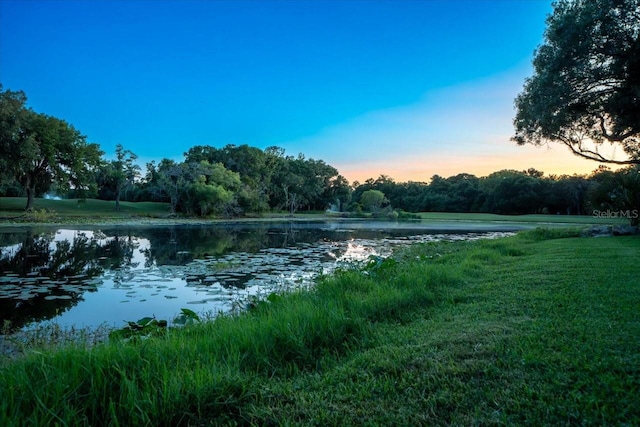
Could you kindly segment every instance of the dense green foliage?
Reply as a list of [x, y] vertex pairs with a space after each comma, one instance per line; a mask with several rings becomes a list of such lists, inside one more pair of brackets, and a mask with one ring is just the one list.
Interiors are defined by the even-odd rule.
[[[596, 161], [623, 164], [639, 164], [640, 159], [640, 4], [637, 0], [560, 0], [554, 4], [553, 14], [548, 18], [544, 42], [536, 51], [534, 61], [534, 75], [526, 80], [523, 92], [516, 99], [517, 114], [514, 121], [516, 132], [514, 138], [519, 144], [530, 143], [540, 145], [552, 141], [562, 142], [576, 155]], [[616, 159], [611, 152], [601, 150], [604, 144], [618, 147], [628, 157]]]
[[638, 216], [633, 212], [640, 213], [640, 166], [626, 168], [615, 172], [605, 168], [600, 168], [587, 177], [578, 175], [546, 176], [541, 172], [533, 169], [526, 171], [504, 170], [493, 173], [485, 177], [479, 177], [469, 174], [460, 174], [447, 178], [434, 175], [429, 184], [415, 182], [397, 183], [391, 178], [383, 175], [376, 179], [369, 179], [355, 188], [352, 197], [354, 201], [362, 203], [362, 196], [372, 190], [381, 191], [392, 207], [410, 212], [470, 212], [508, 214], [551, 214], [590, 215], [597, 211], [607, 211], [624, 212], [631, 217]]
[[136, 179], [140, 174], [140, 167], [135, 163], [137, 156], [129, 150], [125, 150], [123, 146], [119, 144], [116, 147], [116, 159], [103, 163], [102, 167], [100, 171], [103, 179], [100, 186], [101, 192], [112, 190], [113, 194], [109, 199], [115, 199], [116, 211], [120, 211], [120, 201], [123, 194], [129, 187], [133, 185]]
[[283, 211], [293, 214], [299, 211], [323, 211], [329, 208], [342, 212], [391, 218], [411, 217], [407, 212], [477, 212], [504, 214], [530, 214], [539, 213], [587, 215], [602, 211], [624, 212], [634, 222], [640, 215], [640, 166], [630, 167], [614, 172], [601, 167], [589, 176], [546, 176], [533, 168], [526, 171], [501, 170], [482, 178], [465, 173], [446, 178], [434, 174], [428, 184], [417, 182], [398, 183], [384, 175], [351, 185], [335, 168], [321, 160], [308, 159], [302, 154], [289, 157], [281, 147], [269, 147], [263, 150], [245, 145], [227, 145], [221, 148], [204, 145], [194, 146], [185, 153], [182, 161], [163, 159], [149, 162], [143, 176], [136, 154], [117, 144], [114, 159], [106, 161], [97, 144], [87, 144], [84, 136], [64, 121], [35, 112], [26, 107], [26, 98], [23, 92], [2, 91], [0, 86], [0, 145], [4, 154], [0, 160], [0, 197], [27, 195], [27, 209], [33, 211], [35, 198], [50, 193], [65, 198], [115, 200], [116, 211], [120, 209], [120, 201], [169, 203], [170, 209], [167, 213], [206, 217], [211, 216], [233, 217], [271, 211]]
[[88, 144], [85, 137], [78, 132], [75, 128], [64, 121], [26, 108], [26, 97], [23, 92], [3, 91], [0, 83], [0, 150], [2, 154], [0, 162], [0, 192], [6, 193], [20, 189], [26, 193], [27, 199], [26, 210], [34, 209], [34, 198], [48, 191], [54, 186], [57, 191], [62, 192], [70, 190], [84, 191], [93, 185], [92, 174], [97, 167], [102, 154], [97, 144]]
[[373, 259], [369, 265], [323, 278], [314, 290], [274, 296], [252, 305], [248, 312], [167, 331], [147, 340], [117, 341], [84, 349], [81, 345], [32, 353], [0, 366], [0, 423], [4, 425], [90, 424], [151, 425], [194, 425], [221, 424], [380, 425], [577, 424], [634, 425], [640, 422], [640, 382], [637, 307], [640, 302], [640, 270], [634, 261], [640, 254], [640, 241], [636, 238], [575, 238], [578, 232], [540, 229], [511, 238], [492, 241], [422, 244], [396, 254], [393, 259]]
[[3, 154], [0, 160], [0, 196], [27, 196], [27, 210], [34, 209], [34, 199], [49, 192], [62, 197], [82, 199], [96, 197], [106, 200], [115, 200], [116, 210], [120, 210], [120, 200], [135, 201], [170, 202], [172, 213], [181, 212], [191, 215], [206, 216], [211, 215], [234, 216], [273, 209], [287, 209], [291, 214], [300, 209], [323, 210], [334, 204], [340, 206], [349, 201], [350, 191], [347, 180], [333, 167], [320, 160], [307, 159], [301, 154], [296, 157], [286, 156], [282, 148], [272, 147], [262, 150], [244, 145], [228, 145], [220, 149], [209, 146], [195, 146], [186, 153], [182, 162], [165, 159], [147, 164], [146, 176], [141, 177], [136, 154], [117, 144], [114, 160], [105, 160], [97, 144], [87, 144], [85, 137], [63, 120], [35, 112], [26, 106], [26, 97], [23, 92], [3, 91], [0, 85], [0, 148]]

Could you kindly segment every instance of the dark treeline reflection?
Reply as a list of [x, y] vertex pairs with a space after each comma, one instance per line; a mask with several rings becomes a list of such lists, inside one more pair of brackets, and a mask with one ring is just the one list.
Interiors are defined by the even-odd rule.
[[224, 255], [233, 252], [256, 252], [262, 249], [284, 247], [294, 245], [301, 242], [310, 243], [318, 240], [320, 231], [316, 229], [304, 229], [297, 225], [287, 225], [280, 226], [252, 225], [185, 227], [171, 227], [140, 230], [139, 235], [149, 240], [150, 246], [148, 250], [144, 251], [147, 266], [155, 265], [183, 265], [195, 259]]
[[9, 233], [1, 234], [0, 263], [0, 322], [4, 323], [9, 322], [9, 328], [18, 328], [32, 321], [39, 321], [49, 319], [72, 307], [82, 300], [82, 293], [95, 291], [98, 283], [94, 280], [100, 277], [106, 269], [127, 268], [136, 265], [132, 262], [134, 250], [137, 245], [136, 239], [130, 234], [115, 233], [109, 236], [99, 231], [88, 233], [80, 231], [74, 233], [72, 239], [56, 239], [56, 231], [41, 232], [28, 231], [21, 233]]
[[147, 239], [150, 244], [149, 249], [142, 251], [146, 258], [146, 266], [159, 265], [184, 265], [195, 259], [220, 256], [233, 252], [246, 252], [253, 253], [270, 248], [280, 248], [304, 244], [312, 244], [318, 241], [341, 241], [353, 238], [368, 239], [377, 239], [415, 234], [416, 230], [389, 230], [362, 228], [358, 229], [328, 229], [317, 223], [300, 223], [258, 224], [245, 224], [195, 227], [187, 226], [145, 228], [135, 230], [137, 236]]

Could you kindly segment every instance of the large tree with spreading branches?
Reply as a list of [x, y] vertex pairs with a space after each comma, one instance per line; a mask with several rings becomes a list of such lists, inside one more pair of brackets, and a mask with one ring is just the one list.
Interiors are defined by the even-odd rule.
[[102, 153], [98, 145], [86, 142], [86, 137], [64, 120], [36, 112], [26, 106], [26, 95], [21, 91], [4, 90], [0, 83], [0, 170], [0, 188], [11, 183], [18, 183], [25, 191], [27, 198], [26, 210], [33, 210], [35, 197], [48, 191], [54, 184], [60, 189], [74, 189], [80, 193], [90, 186], [90, 175], [99, 163]]
[[548, 18], [543, 44], [537, 48], [533, 59], [534, 75], [526, 79], [523, 90], [515, 100], [516, 111], [514, 140], [519, 144], [543, 145], [553, 141], [562, 143], [578, 156], [599, 162], [617, 164], [640, 164], [640, 0], [561, 0], [553, 4], [553, 12]]

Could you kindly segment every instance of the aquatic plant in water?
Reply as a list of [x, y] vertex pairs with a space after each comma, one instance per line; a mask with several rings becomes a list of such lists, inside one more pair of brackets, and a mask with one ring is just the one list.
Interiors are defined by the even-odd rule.
[[[127, 321], [125, 327], [111, 331], [109, 334], [109, 339], [122, 339], [129, 340], [133, 338], [148, 338], [152, 336], [162, 336], [168, 329], [168, 324], [167, 320], [159, 320], [154, 317], [145, 317], [137, 321]], [[180, 327], [188, 326], [202, 322], [201, 318], [192, 310], [185, 308], [181, 308], [181, 314], [173, 319], [173, 325]]]

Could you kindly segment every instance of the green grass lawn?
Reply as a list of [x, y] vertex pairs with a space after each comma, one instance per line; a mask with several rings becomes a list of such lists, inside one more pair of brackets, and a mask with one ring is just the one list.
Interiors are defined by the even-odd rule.
[[[339, 425], [343, 418], [345, 424], [390, 425], [638, 425], [640, 420], [640, 326], [637, 313], [640, 308], [640, 268], [635, 261], [640, 254], [640, 238], [568, 239], [533, 241], [518, 237], [504, 241], [482, 242], [469, 251], [452, 244], [449, 249], [433, 247], [426, 253], [442, 255], [438, 262], [458, 267], [462, 282], [443, 291], [439, 305], [416, 312], [409, 321], [383, 322], [376, 325], [374, 344], [342, 361], [323, 374], [311, 373], [281, 382], [268, 404], [261, 402], [254, 407], [260, 417], [304, 420], [308, 417], [318, 424]], [[421, 248], [410, 252], [415, 256], [424, 256]], [[274, 396], [290, 396], [282, 402]]]
[[[115, 202], [93, 199], [87, 199], [83, 201], [76, 199], [55, 200], [38, 198], [35, 202], [34, 210], [39, 211], [48, 211], [42, 215], [52, 218], [60, 217], [73, 219], [76, 218], [128, 218], [135, 215], [146, 216], [165, 216], [169, 214], [170, 208], [169, 203], [140, 202], [136, 203], [132, 202], [121, 202], [121, 212], [115, 211]], [[18, 197], [2, 197], [0, 200], [0, 217], [10, 218], [23, 214], [27, 199]]]
[[580, 216], [572, 215], [546, 215], [540, 214], [518, 215], [503, 215], [484, 213], [452, 213], [430, 212], [423, 212], [418, 214], [424, 221], [462, 221], [485, 222], [506, 222], [552, 224], [581, 224], [585, 225], [596, 224], [628, 224], [628, 220], [621, 218], [597, 218], [591, 215], [584, 215]]
[[640, 425], [640, 264], [640, 237], [577, 238], [575, 231], [536, 229], [500, 240], [417, 245], [397, 254], [393, 260], [379, 260], [365, 269], [347, 270], [322, 279], [313, 291], [274, 296], [241, 315], [227, 316], [155, 338], [130, 343], [114, 342], [87, 349], [79, 347], [33, 353], [0, 367], [0, 425], [85, 425], [89, 424], [158, 425]]
[[[61, 200], [41, 199], [35, 199], [35, 212], [24, 217], [25, 198], [13, 197], [2, 197], [0, 201], [0, 218], [9, 221], [18, 217], [29, 222], [76, 222], [85, 219], [89, 221], [101, 219], [109, 220], [128, 219], [138, 216], [161, 218], [168, 216], [171, 207], [166, 203], [142, 202], [121, 202], [121, 211], [116, 213], [114, 201], [106, 201], [94, 199], [88, 199], [80, 202], [76, 199]], [[581, 216], [555, 215], [502, 215], [482, 213], [454, 213], [425, 212], [417, 214], [424, 222], [441, 222], [498, 223], [521, 224], [527, 226], [534, 224], [556, 224], [561, 226], [567, 224], [579, 225], [606, 224], [628, 224], [628, 220], [621, 218], [596, 218], [590, 215]], [[318, 219], [335, 218], [335, 215], [317, 212], [300, 212], [294, 217], [305, 219]], [[283, 212], [273, 212], [268, 214], [268, 218], [288, 220], [292, 218], [290, 214]]]

